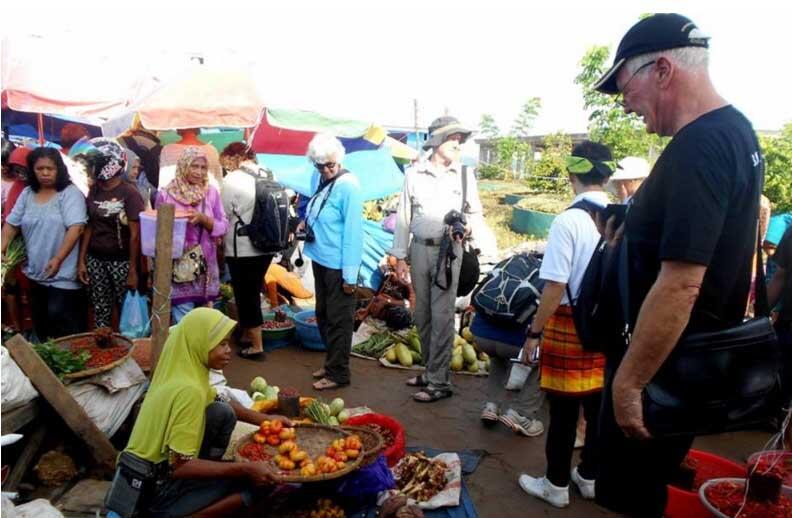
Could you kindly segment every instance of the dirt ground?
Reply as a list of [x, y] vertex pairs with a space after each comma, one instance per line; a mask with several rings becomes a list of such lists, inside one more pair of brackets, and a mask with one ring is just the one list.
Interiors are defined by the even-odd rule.
[[[518, 436], [500, 424], [491, 429], [483, 427], [479, 420], [480, 406], [487, 396], [487, 379], [457, 374], [453, 380], [456, 392], [455, 397], [431, 404], [413, 403], [411, 388], [404, 385], [410, 371], [383, 368], [373, 361], [352, 358], [352, 383], [349, 387], [320, 394], [323, 398], [342, 397], [348, 407], [366, 405], [375, 411], [391, 415], [400, 421], [406, 429], [408, 446], [427, 446], [452, 451], [464, 449], [482, 449], [488, 452], [476, 471], [466, 481], [479, 515], [486, 518], [513, 516], [584, 517], [617, 516], [583, 500], [572, 490], [570, 507], [562, 510], [554, 508], [524, 493], [517, 484], [519, 473], [542, 474], [545, 468], [544, 451], [545, 434], [535, 438]], [[268, 353], [266, 361], [258, 362], [235, 357], [225, 372], [231, 386], [245, 388], [254, 376], [263, 375], [270, 384], [298, 389], [302, 394], [314, 396], [319, 394], [311, 388], [311, 372], [322, 365], [323, 353], [307, 351], [295, 346]], [[693, 446], [743, 463], [749, 453], [762, 449], [770, 434], [759, 432], [740, 432], [700, 438]]]

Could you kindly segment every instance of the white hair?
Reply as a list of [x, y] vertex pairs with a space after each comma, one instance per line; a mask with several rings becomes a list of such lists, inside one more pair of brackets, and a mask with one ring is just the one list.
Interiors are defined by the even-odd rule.
[[308, 148], [307, 157], [314, 163], [322, 163], [333, 162], [340, 163], [343, 159], [345, 155], [345, 150], [340, 140], [332, 135], [324, 133], [318, 133], [310, 142]]
[[[701, 68], [706, 69], [708, 65], [709, 53], [707, 48], [688, 46], [643, 54], [629, 59], [624, 65], [629, 75], [635, 74], [638, 69], [645, 65], [645, 64], [663, 57], [673, 61], [676, 66], [688, 70]], [[643, 70], [648, 70], [648, 67]]]

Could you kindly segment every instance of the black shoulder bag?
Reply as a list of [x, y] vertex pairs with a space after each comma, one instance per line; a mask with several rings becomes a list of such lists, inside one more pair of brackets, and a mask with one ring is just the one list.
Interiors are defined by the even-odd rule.
[[[478, 255], [465, 240], [462, 245], [463, 252], [457, 291], [457, 296], [462, 297], [467, 296], [475, 287], [479, 280], [480, 270]], [[468, 208], [467, 197], [467, 166], [462, 166], [462, 206], [461, 211], [465, 215]]]
[[[774, 409], [779, 407], [779, 373], [780, 363], [777, 339], [771, 322], [760, 245], [758, 240], [756, 268], [756, 316], [736, 326], [715, 332], [695, 333], [683, 336], [642, 394], [645, 426], [654, 436], [701, 435], [748, 428], [767, 421]], [[627, 246], [622, 249], [620, 290], [624, 299], [623, 307], [629, 309], [627, 284]], [[625, 321], [629, 322], [628, 309], [625, 309]]]

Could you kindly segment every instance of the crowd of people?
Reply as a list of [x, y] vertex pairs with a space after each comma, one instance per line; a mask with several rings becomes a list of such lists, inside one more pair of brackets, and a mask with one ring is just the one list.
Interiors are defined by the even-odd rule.
[[[759, 219], [764, 165], [751, 122], [717, 93], [707, 72], [708, 39], [689, 18], [667, 13], [642, 19], [622, 37], [612, 66], [596, 85], [598, 92], [617, 96], [625, 111], [642, 117], [648, 132], [672, 138], [653, 166], [640, 157], [627, 157], [616, 164], [608, 146], [588, 140], [576, 145], [565, 163], [575, 201], [552, 222], [539, 276], [545, 282], [536, 313], [521, 335], [523, 363], [535, 367], [526, 387], [506, 413], [496, 402], [486, 402], [481, 418], [486, 422], [502, 421], [525, 436], [539, 436], [546, 428], [533, 412], [547, 401], [546, 472], [519, 476], [522, 490], [557, 507], [568, 506], [570, 481], [586, 497], [613, 511], [641, 517], [663, 516], [667, 484], [689, 450], [695, 435], [682, 425], [679, 433], [654, 433], [642, 402], [646, 389], [685, 337], [698, 333], [717, 333], [737, 327], [764, 302], [775, 309], [773, 324], [782, 356], [781, 410], [792, 396], [792, 227], [788, 219], [769, 219], [766, 232]], [[162, 168], [149, 175], [144, 161], [118, 139], [64, 138], [63, 149], [3, 146], [3, 253], [18, 233], [25, 239], [28, 260], [4, 296], [24, 284], [32, 309], [33, 328], [38, 341], [86, 330], [87, 300], [91, 300], [93, 326], [110, 327], [127, 290], [146, 290], [151, 281], [150, 263], [140, 254], [140, 214], [169, 203], [188, 221], [183, 256], [175, 261], [171, 297], [174, 324], [125, 453], [157, 467], [159, 480], [150, 510], [187, 515], [201, 511], [222, 516], [255, 502], [252, 487], [268, 483], [269, 475], [255, 466], [219, 462], [237, 418], [256, 424], [269, 417], [217, 398], [208, 384], [208, 370], [229, 364], [228, 338], [237, 324], [210, 307], [218, 297], [223, 264], [227, 265], [238, 309], [240, 357], [263, 360], [261, 297], [262, 280], [274, 256], [257, 248], [242, 228], [252, 220], [258, 179], [271, 176], [244, 143], [232, 143], [219, 155], [197, 140], [194, 131], [182, 130], [182, 142], [164, 147]], [[426, 371], [406, 380], [416, 402], [431, 403], [454, 396], [450, 373], [457, 296], [467, 248], [476, 248], [475, 220], [483, 212], [473, 172], [460, 166], [461, 145], [473, 133], [453, 117], [443, 116], [429, 125], [428, 156], [407, 169], [398, 208], [391, 258], [396, 275], [415, 289], [413, 316], [419, 334]], [[318, 328], [326, 348], [324, 364], [313, 373], [315, 390], [335, 389], [351, 384], [349, 362], [363, 245], [362, 199], [358, 180], [343, 167], [344, 147], [336, 137], [320, 134], [311, 141], [307, 155], [314, 166], [310, 196], [303, 199], [290, 232], [304, 241], [304, 254], [312, 260]], [[621, 342], [600, 344], [596, 351], [582, 344], [574, 312], [592, 258], [602, 245], [610, 249], [613, 264], [626, 265], [622, 278], [610, 278], [624, 318], [613, 325], [627, 329]], [[90, 172], [87, 193], [80, 190], [66, 164], [71, 146], [90, 146], [82, 155]], [[497, 351], [491, 378], [499, 385], [508, 374], [507, 358], [517, 354]], [[757, 270], [757, 232], [770, 259], [766, 289]], [[611, 192], [625, 209], [624, 222], [603, 215]], [[575, 443], [583, 443], [579, 464], [572, 466]]]

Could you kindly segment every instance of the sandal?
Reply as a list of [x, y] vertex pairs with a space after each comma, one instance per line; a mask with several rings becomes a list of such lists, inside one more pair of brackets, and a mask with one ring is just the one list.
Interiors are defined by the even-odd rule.
[[450, 389], [436, 389], [426, 388], [423, 390], [412, 395], [414, 401], [425, 403], [430, 403], [438, 401], [442, 399], [449, 398], [454, 394]]
[[313, 388], [318, 391], [340, 388], [349, 385], [349, 383], [339, 383], [332, 380], [324, 377], [319, 380], [313, 384]]
[[312, 373], [312, 377], [316, 379], [320, 379], [325, 377], [326, 373], [326, 371], [324, 367], [323, 367]]
[[251, 346], [243, 349], [239, 349], [236, 353], [239, 357], [246, 359], [257, 361], [265, 361], [265, 351], [253, 351]]
[[421, 375], [414, 376], [416, 377], [411, 378], [406, 381], [406, 385], [414, 387], [427, 387], [428, 383], [425, 378]]
[[491, 402], [487, 402], [484, 407], [481, 413], [480, 418], [485, 425], [489, 425], [497, 423], [499, 420], [499, 411], [498, 407], [495, 403]]

